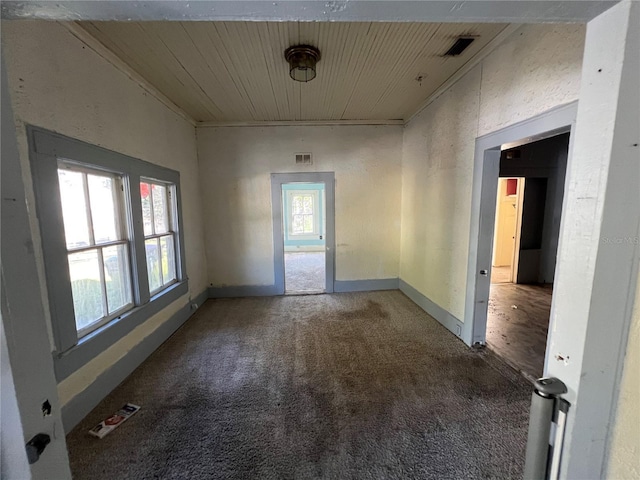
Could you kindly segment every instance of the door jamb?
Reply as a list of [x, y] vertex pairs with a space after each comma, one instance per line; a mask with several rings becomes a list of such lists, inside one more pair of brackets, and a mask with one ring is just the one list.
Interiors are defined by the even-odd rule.
[[[496, 208], [495, 198], [499, 174], [500, 153], [502, 148], [512, 148], [568, 132], [574, 133], [578, 102], [573, 102], [557, 107], [526, 120], [477, 138], [475, 148], [470, 232], [464, 321], [462, 339], [469, 346], [486, 344], [486, 334], [487, 312], [490, 286], [492, 255]], [[568, 162], [570, 160], [573, 148], [573, 134], [570, 138]], [[571, 171], [567, 171], [565, 183], [569, 181]], [[486, 275], [479, 272], [486, 271]]]
[[514, 249], [511, 268], [511, 283], [517, 283], [517, 277], [519, 262], [520, 251], [521, 235], [523, 212], [524, 193], [526, 186], [526, 181], [525, 177], [518, 177], [516, 217], [516, 232], [514, 240]]
[[272, 212], [274, 259], [274, 282], [277, 295], [283, 295], [285, 291], [284, 264], [284, 227], [282, 207], [282, 185], [289, 183], [325, 183], [325, 209], [326, 213], [325, 220], [325, 293], [334, 293], [335, 272], [335, 172], [304, 172], [302, 173], [271, 173]]

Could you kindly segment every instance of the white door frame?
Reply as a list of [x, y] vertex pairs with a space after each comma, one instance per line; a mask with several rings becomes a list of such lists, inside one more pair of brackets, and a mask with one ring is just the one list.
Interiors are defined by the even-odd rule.
[[325, 205], [325, 293], [334, 293], [335, 272], [335, 172], [304, 172], [302, 173], [271, 173], [272, 218], [274, 254], [274, 275], [276, 295], [283, 295], [285, 291], [284, 238], [284, 229], [282, 195], [282, 185], [292, 183], [321, 183], [325, 185], [324, 191]]
[[[478, 138], [476, 142], [474, 165], [471, 219], [465, 310], [465, 315], [462, 338], [468, 345], [484, 345], [486, 341], [487, 312], [491, 281], [491, 275], [496, 208], [496, 196], [499, 174], [500, 153], [502, 146], [514, 147], [573, 131], [576, 119], [578, 105], [577, 101], [550, 110], [540, 115]], [[571, 155], [572, 137], [570, 137], [569, 156]]]
[[[6, 71], [2, 57], [2, 93], [1, 152], [2, 164], [1, 185], [2, 194], [1, 299], [2, 343], [6, 343], [7, 352], [3, 352], [1, 405], [2, 409], [2, 477], [44, 479], [49, 478], [70, 479], [71, 475], [51, 350], [51, 345], [44, 312], [43, 300], [39, 283], [19, 154], [15, 124], [7, 84]], [[25, 444], [38, 433], [48, 434], [51, 440], [36, 463], [30, 465], [26, 464]], [[19, 412], [19, 417], [7, 416], [14, 403]], [[43, 405], [47, 400], [52, 408], [46, 415], [43, 411]], [[15, 390], [5, 391], [5, 385], [11, 387], [11, 379]], [[3, 364], [8, 359], [10, 365]]]

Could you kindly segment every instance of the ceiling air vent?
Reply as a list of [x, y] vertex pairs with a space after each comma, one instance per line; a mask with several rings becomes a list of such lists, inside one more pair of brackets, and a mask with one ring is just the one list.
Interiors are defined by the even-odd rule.
[[467, 37], [462, 37], [457, 39], [453, 45], [450, 48], [443, 56], [458, 56], [476, 39]]
[[296, 164], [302, 164], [311, 165], [312, 163], [312, 157], [311, 153], [296, 153], [295, 156]]

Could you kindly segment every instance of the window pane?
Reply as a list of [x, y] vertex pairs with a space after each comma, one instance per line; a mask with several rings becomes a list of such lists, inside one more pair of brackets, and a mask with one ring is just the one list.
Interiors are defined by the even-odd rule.
[[163, 282], [167, 284], [176, 279], [175, 257], [174, 246], [174, 239], [172, 235], [160, 237]]
[[303, 215], [293, 215], [292, 222], [292, 232], [295, 234], [303, 233]]
[[98, 250], [90, 250], [68, 255], [68, 259], [76, 324], [78, 330], [88, 326], [102, 318], [104, 316], [103, 307], [102, 286], [101, 288], [98, 254]]
[[96, 243], [102, 243], [112, 241], [119, 240], [117, 230], [116, 210], [114, 202], [114, 189], [115, 187], [113, 179], [109, 177], [90, 174], [87, 177], [93, 226], [94, 230], [94, 239]]
[[151, 199], [150, 197], [151, 193], [151, 187], [149, 183], [140, 182], [140, 186], [142, 206], [142, 211], [144, 231], [144, 235], [149, 235], [153, 234], [153, 229]]
[[152, 184], [153, 196], [153, 205], [154, 217], [155, 233], [165, 233], [169, 231], [168, 222], [167, 190], [166, 186]]
[[304, 218], [304, 232], [307, 233], [313, 233], [313, 216], [311, 215], [305, 215]]
[[161, 287], [160, 266], [160, 254], [158, 246], [158, 239], [154, 238], [145, 241], [146, 257], [150, 291], [154, 291]]
[[292, 201], [292, 213], [295, 214], [299, 214], [303, 213], [303, 204], [302, 197], [298, 195], [294, 195]]
[[76, 172], [60, 168], [58, 172], [64, 225], [67, 248], [74, 248], [90, 245], [90, 240], [86, 207], [86, 202], [83, 184], [83, 173]]
[[104, 270], [109, 314], [132, 302], [131, 289], [128, 258], [126, 245], [115, 245], [103, 248]]
[[302, 213], [307, 214], [313, 214], [313, 197], [311, 196], [305, 196], [304, 199], [303, 203], [304, 207]]

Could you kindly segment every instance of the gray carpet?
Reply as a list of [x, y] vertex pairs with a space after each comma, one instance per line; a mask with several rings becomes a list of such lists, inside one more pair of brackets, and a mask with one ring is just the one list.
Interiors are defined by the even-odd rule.
[[287, 252], [285, 255], [285, 290], [288, 292], [320, 292], [325, 291], [325, 252]]
[[[522, 478], [530, 393], [530, 385], [488, 351], [471, 351], [398, 291], [343, 294], [211, 300], [67, 436], [73, 474], [75, 479], [378, 479], [411, 478], [439, 479]], [[86, 431], [127, 402], [142, 405], [142, 410], [102, 440], [89, 437]]]

